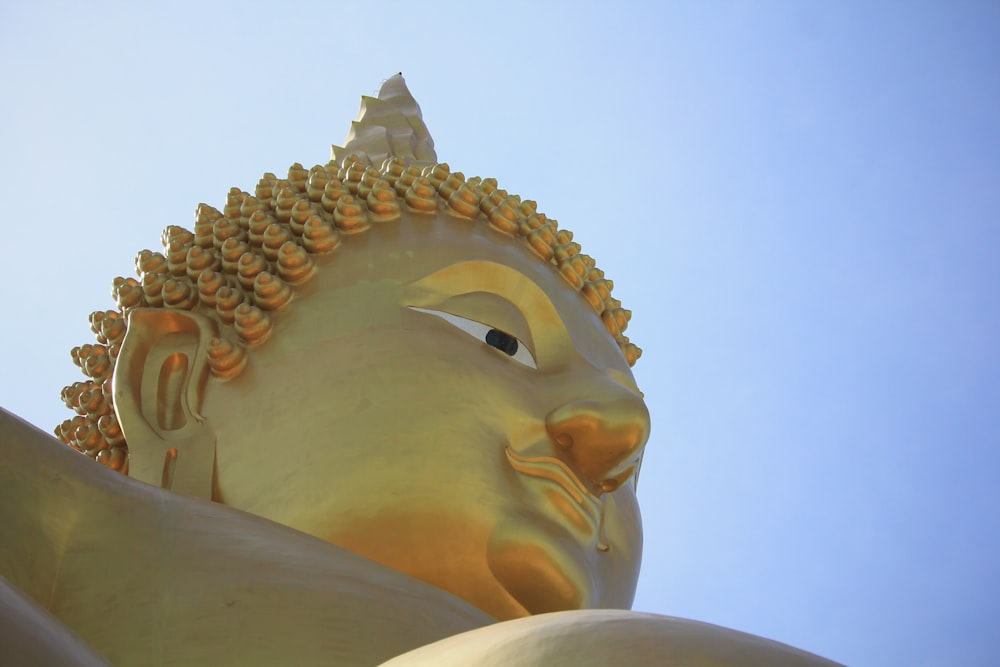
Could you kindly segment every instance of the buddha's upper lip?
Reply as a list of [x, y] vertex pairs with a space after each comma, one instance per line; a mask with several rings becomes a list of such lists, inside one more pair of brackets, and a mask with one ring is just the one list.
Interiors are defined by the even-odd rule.
[[576, 502], [582, 506], [599, 502], [594, 494], [565, 462], [551, 456], [523, 456], [518, 454], [508, 445], [505, 450], [508, 461], [514, 470], [523, 474], [552, 481], [562, 487]]

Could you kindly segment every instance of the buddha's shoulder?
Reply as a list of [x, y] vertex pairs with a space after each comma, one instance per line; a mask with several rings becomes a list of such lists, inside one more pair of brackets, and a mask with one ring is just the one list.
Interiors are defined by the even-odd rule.
[[[283, 525], [212, 502], [186, 498], [128, 478], [94, 463], [14, 416], [0, 411], [0, 488], [5, 488], [5, 502], [0, 504], [0, 573], [11, 599], [33, 601], [48, 618], [54, 632], [66, 630], [113, 664], [210, 665], [289, 665], [288, 656], [296, 656], [295, 664], [374, 664], [435, 640], [494, 622], [491, 617], [449, 593]], [[0, 646], [7, 633], [0, 627]]]
[[466, 632], [417, 649], [384, 663], [382, 667], [404, 667], [468, 665], [494, 666], [515, 665], [520, 667], [569, 665], [580, 667], [614, 664], [618, 665], [663, 666], [698, 665], [702, 667], [836, 667], [837, 663], [774, 641], [707, 623], [655, 614], [617, 610], [587, 610], [546, 614], [500, 623]]

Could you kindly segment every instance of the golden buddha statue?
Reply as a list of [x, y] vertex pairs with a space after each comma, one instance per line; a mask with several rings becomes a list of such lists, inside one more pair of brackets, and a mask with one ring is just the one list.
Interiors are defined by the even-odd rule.
[[73, 349], [73, 358], [90, 379], [66, 387], [62, 397], [77, 414], [55, 429], [58, 437], [101, 467], [4, 413], [0, 425], [0, 483], [5, 500], [0, 518], [0, 650], [26, 664], [204, 665], [633, 664], [827, 665], [832, 663], [780, 644], [693, 621], [629, 612], [640, 566], [641, 525], [634, 487], [650, 420], [630, 370], [641, 352], [624, 334], [630, 315], [611, 294], [612, 284], [557, 223], [491, 179], [468, 178], [438, 162], [419, 109], [399, 75], [385, 81], [377, 98], [364, 98], [360, 116], [328, 165], [291, 167], [285, 179], [266, 173], [252, 194], [233, 188], [222, 211], [201, 204], [192, 231], [172, 226], [163, 233], [163, 252], [140, 251], [136, 278], [114, 280], [116, 308], [91, 315], [97, 343]]

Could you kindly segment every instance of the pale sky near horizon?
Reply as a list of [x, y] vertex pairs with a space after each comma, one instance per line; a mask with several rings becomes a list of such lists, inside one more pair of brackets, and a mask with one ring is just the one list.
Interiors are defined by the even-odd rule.
[[651, 409], [653, 429], [639, 487], [647, 541], [635, 609], [697, 619], [772, 638], [856, 667], [1000, 665], [1000, 335], [1000, 5], [987, 2], [719, 2], [528, 3], [188, 3], [5, 3], [0, 9], [0, 177], [7, 187], [3, 246], [8, 267], [0, 286], [3, 316], [0, 405], [47, 430], [70, 415], [58, 399], [62, 386], [83, 378], [69, 360], [69, 348], [92, 340], [86, 315], [111, 307], [111, 278], [131, 274], [136, 251], [156, 247], [165, 225], [190, 225], [198, 201], [221, 206], [231, 185], [251, 190], [263, 172], [327, 162], [330, 143], [341, 144], [363, 94], [373, 94], [384, 77], [402, 70], [435, 140], [438, 158], [469, 175], [492, 176], [568, 228], [615, 282], [615, 294], [635, 313], [628, 332], [645, 351], [634, 372]]

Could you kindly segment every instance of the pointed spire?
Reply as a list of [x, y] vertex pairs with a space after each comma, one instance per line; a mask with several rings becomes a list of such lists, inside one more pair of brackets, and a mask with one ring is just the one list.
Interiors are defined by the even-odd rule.
[[387, 79], [380, 88], [377, 98], [363, 96], [358, 118], [353, 122], [343, 147], [332, 146], [332, 159], [339, 164], [347, 157], [353, 154], [365, 161], [377, 166], [389, 157], [400, 157], [411, 163], [436, 163], [437, 159], [432, 138], [422, 119], [420, 107], [410, 93], [400, 72]]

